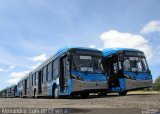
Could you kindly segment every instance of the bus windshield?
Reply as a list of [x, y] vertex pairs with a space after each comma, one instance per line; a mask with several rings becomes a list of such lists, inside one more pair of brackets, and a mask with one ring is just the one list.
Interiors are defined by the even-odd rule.
[[123, 68], [125, 71], [138, 72], [148, 72], [149, 71], [145, 57], [133, 57], [129, 56], [131, 57], [124, 57]]
[[77, 72], [82, 72], [89, 73], [87, 72], [92, 73], [102, 73], [102, 72], [99, 67], [100, 66], [101, 58], [100, 57], [88, 56], [79, 55], [75, 55], [73, 56], [72, 69], [79, 71]]

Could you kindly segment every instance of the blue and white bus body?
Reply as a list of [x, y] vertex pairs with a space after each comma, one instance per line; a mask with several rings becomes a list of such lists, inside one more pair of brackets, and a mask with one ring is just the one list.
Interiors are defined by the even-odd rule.
[[25, 76], [20, 80], [19, 81], [17, 84], [17, 89], [16, 96], [19, 97], [27, 97], [28, 95], [28, 93], [29, 89], [27, 88], [28, 80], [27, 80], [29, 76], [30, 75], [27, 75]]
[[59, 50], [56, 54], [52, 56], [47, 60], [36, 68], [36, 69], [29, 73], [29, 74], [24, 80], [28, 79], [27, 80], [29, 81], [25, 81], [28, 90], [25, 91], [27, 91], [26, 96], [29, 97], [36, 97], [51, 96], [55, 97], [55, 95], [62, 96], [68, 96], [76, 94], [80, 94], [85, 97], [86, 96], [90, 93], [93, 93], [106, 92], [108, 88], [108, 84], [106, 76], [102, 71], [101, 73], [100, 65], [102, 58], [102, 52], [98, 50], [90, 48], [80, 48], [76, 47], [78, 48], [64, 48]]
[[1, 95], [0, 97], [3, 98], [7, 98], [7, 88], [6, 87], [5, 89], [1, 90], [0, 94], [1, 92]]
[[18, 97], [17, 94], [18, 93], [17, 90], [17, 85], [15, 84], [10, 86], [9, 86], [1, 91], [0, 93], [0, 97], [7, 98], [11, 98]]
[[18, 97], [17, 94], [17, 85], [13, 84], [15, 85], [13, 85], [9, 87], [8, 86], [10, 94], [9, 97], [11, 98]]
[[104, 69], [106, 73], [109, 78], [108, 82], [109, 84], [109, 91], [112, 92], [117, 92], [121, 95], [126, 95], [128, 91], [134, 90], [138, 90], [151, 87], [152, 85], [152, 76], [147, 64], [145, 56], [143, 52], [139, 50], [135, 49], [121, 48], [111, 48], [103, 51], [103, 61]]
[[14, 93], [14, 97], [19, 97], [19, 93], [17, 85], [14, 85], [14, 91], [13, 89]]
[[6, 97], [9, 98], [11, 97], [11, 86], [9, 86], [6, 88], [7, 92]]

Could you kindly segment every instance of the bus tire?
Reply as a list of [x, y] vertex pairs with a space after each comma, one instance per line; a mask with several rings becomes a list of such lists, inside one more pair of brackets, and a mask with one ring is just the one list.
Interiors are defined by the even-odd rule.
[[89, 94], [90, 93], [82, 93], [79, 95], [83, 98], [88, 98]]
[[20, 94], [20, 98], [23, 98], [22, 91]]
[[36, 90], [34, 90], [34, 94], [33, 98], [36, 98]]
[[57, 87], [55, 87], [53, 93], [53, 97], [56, 99], [60, 98], [59, 97], [59, 92]]
[[126, 96], [127, 95], [127, 91], [123, 91], [118, 93], [120, 94], [118, 95], [122, 96]]

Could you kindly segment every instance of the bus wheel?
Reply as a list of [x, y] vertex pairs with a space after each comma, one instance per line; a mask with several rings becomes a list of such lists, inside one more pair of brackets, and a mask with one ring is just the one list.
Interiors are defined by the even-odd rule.
[[22, 91], [20, 94], [20, 98], [23, 98]]
[[36, 98], [36, 90], [34, 90], [34, 94], [33, 98]]
[[100, 92], [99, 91], [98, 96], [107, 96], [107, 92]]
[[123, 91], [118, 93], [120, 94], [118, 95], [122, 96], [126, 96], [127, 95], [127, 91]]
[[88, 98], [89, 94], [90, 93], [82, 93], [79, 95], [83, 98]]
[[54, 92], [53, 94], [55, 99], [58, 99], [59, 97], [58, 89], [59, 88], [55, 87]]

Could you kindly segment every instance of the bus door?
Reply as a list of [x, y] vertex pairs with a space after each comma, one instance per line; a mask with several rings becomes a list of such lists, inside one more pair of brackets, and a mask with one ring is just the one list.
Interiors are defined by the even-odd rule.
[[68, 82], [69, 73], [69, 69], [68, 65], [69, 65], [67, 60], [67, 56], [66, 56], [60, 59], [60, 81], [59, 79], [60, 83], [60, 92], [62, 92], [67, 88]]
[[28, 94], [27, 93], [27, 79], [25, 79], [24, 82], [24, 95]]
[[13, 96], [16, 96], [17, 90], [17, 85], [15, 85], [13, 89]]
[[42, 90], [42, 71], [39, 71], [38, 74], [38, 94], [41, 94]]
[[107, 68], [107, 70], [109, 77], [109, 87], [119, 87], [119, 76], [120, 78], [119, 73], [119, 68], [118, 64], [119, 66], [118, 61], [118, 56], [116, 55], [117, 56], [113, 56], [106, 59], [105, 64]]

